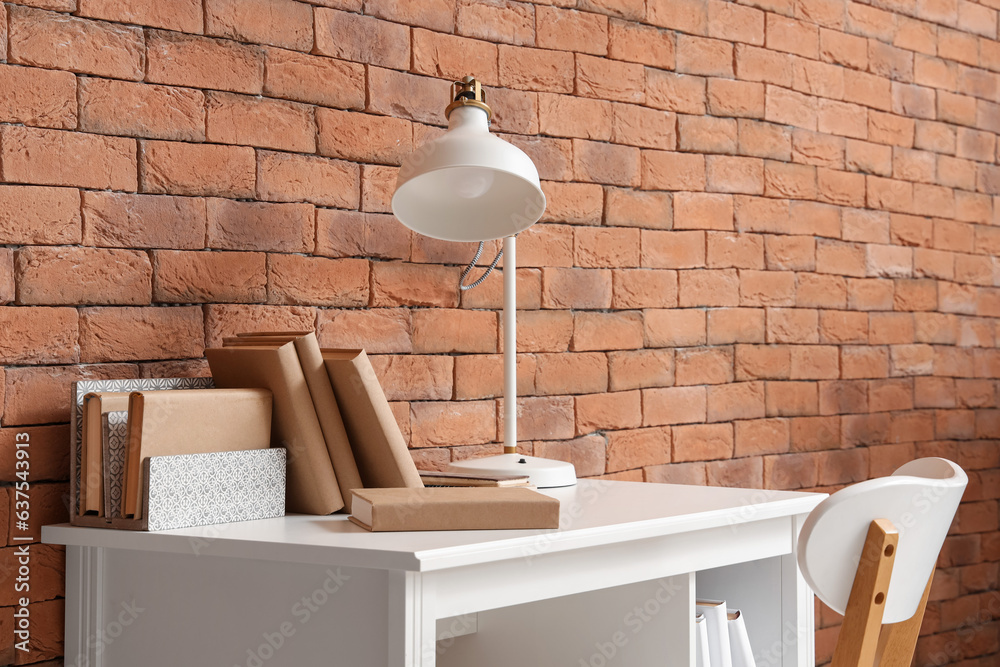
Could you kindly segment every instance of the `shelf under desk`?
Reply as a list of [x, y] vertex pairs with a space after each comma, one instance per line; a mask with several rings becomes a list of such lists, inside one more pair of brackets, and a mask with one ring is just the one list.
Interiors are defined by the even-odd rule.
[[188, 664], [254, 667], [340, 665], [355, 667], [441, 666], [558, 665], [692, 665], [694, 596], [724, 598], [743, 608], [759, 666], [805, 667], [813, 664], [813, 599], [795, 566], [794, 545], [802, 519], [825, 496], [807, 493], [581, 480], [578, 486], [544, 491], [562, 502], [559, 530], [368, 533], [342, 516], [302, 516], [148, 533], [63, 526], [43, 527], [44, 542], [67, 545], [66, 665], [120, 667]]

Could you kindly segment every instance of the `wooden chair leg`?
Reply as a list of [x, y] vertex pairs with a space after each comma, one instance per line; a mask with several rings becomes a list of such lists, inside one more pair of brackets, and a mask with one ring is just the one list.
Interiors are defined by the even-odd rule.
[[924, 589], [923, 595], [914, 616], [905, 621], [884, 626], [880, 635], [877, 651], [877, 659], [876, 666], [881, 667], [910, 667], [920, 630], [933, 579], [933, 571]]
[[873, 667], [878, 645], [885, 600], [891, 576], [898, 539], [898, 532], [890, 520], [876, 519], [870, 524], [832, 661], [831, 667]]

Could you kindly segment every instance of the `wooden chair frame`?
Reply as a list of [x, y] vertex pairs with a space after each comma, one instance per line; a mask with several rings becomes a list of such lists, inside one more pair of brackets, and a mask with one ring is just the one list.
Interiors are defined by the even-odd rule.
[[860, 561], [858, 566], [832, 662], [832, 667], [909, 667], [913, 657], [933, 578], [932, 572], [915, 613], [910, 619], [897, 623], [882, 625], [886, 593], [888, 589], [899, 539], [898, 531], [890, 520], [876, 519], [870, 523]]

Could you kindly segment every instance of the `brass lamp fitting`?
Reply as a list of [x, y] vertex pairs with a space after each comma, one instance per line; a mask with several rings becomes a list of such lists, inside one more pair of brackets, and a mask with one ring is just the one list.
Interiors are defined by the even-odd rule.
[[451, 97], [453, 101], [449, 104], [445, 111], [446, 120], [449, 117], [451, 112], [456, 108], [464, 106], [471, 106], [479, 108], [485, 111], [489, 122], [492, 118], [492, 111], [485, 101], [485, 92], [482, 88], [480, 82], [471, 76], [466, 76], [461, 81], [453, 82], [451, 90]]

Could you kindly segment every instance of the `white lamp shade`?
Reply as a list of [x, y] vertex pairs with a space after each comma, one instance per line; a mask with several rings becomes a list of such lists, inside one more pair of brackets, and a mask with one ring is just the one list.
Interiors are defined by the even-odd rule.
[[546, 203], [535, 165], [523, 151], [489, 133], [487, 114], [481, 109], [470, 106], [456, 108], [451, 112], [449, 130], [442, 136], [426, 144], [408, 156], [400, 169], [392, 202], [393, 213], [405, 226], [425, 236], [448, 241], [485, 241], [513, 235], [533, 225], [542, 216]]

